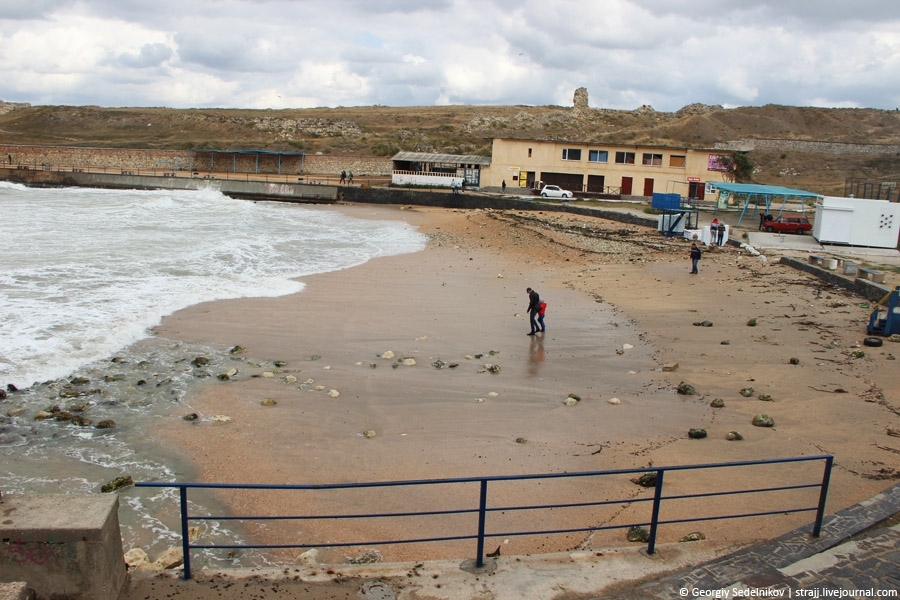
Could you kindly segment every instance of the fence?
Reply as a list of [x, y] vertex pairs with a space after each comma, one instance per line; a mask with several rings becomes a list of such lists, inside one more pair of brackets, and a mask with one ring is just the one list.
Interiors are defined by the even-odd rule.
[[[831, 455], [677, 466], [567, 473], [335, 484], [293, 485], [188, 483], [138, 482], [137, 487], [177, 488], [179, 492], [185, 580], [191, 578], [191, 549], [273, 549], [400, 544], [476, 540], [475, 567], [483, 567], [485, 539], [490, 538], [535, 535], [543, 536], [649, 526], [647, 553], [654, 554], [659, 526], [682, 523], [753, 517], [814, 511], [816, 515], [811, 534], [817, 538], [821, 530], [833, 459]], [[477, 505], [439, 510], [406, 511], [385, 513], [351, 513], [316, 515], [272, 516], [227, 515], [201, 516], [189, 514], [188, 490], [202, 488], [222, 490], [302, 490], [313, 491], [387, 488], [420, 489], [426, 486], [443, 486], [454, 484], [477, 486]], [[447, 517], [451, 515], [471, 515], [476, 521], [473, 534], [462, 532], [455, 535], [315, 544], [222, 545], [191, 544], [189, 533], [190, 521], [253, 521], [390, 519], [418, 517]], [[632, 474], [655, 477], [653, 497], [648, 498], [594, 499], [583, 502], [494, 506], [489, 504], [489, 483], [580, 478], [599, 478]], [[664, 495], [664, 481], [667, 473], [732, 468], [744, 469], [756, 465], [783, 465], [820, 461], [824, 464], [821, 480], [783, 486], [711, 491], [696, 491]], [[488, 515], [550, 510], [579, 509], [608, 505], [650, 503], [650, 515], [648, 520], [635, 523], [590, 525], [551, 529], [535, 529], [520, 531], [488, 531]], [[693, 505], [687, 518], [661, 519], [660, 513], [663, 503], [747, 494], [773, 494], [777, 492], [818, 488], [817, 502], [811, 506], [781, 506], [768, 510], [706, 516]], [[692, 480], [692, 487], [699, 482]]]

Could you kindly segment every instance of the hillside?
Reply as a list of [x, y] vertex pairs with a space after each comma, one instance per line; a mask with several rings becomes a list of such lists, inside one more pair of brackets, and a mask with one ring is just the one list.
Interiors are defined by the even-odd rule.
[[[277, 110], [130, 108], [104, 108], [93, 106], [40, 106], [0, 103], [0, 143], [99, 147], [188, 149], [192, 148], [281, 150], [344, 156], [391, 156], [399, 150], [489, 155], [493, 137], [572, 140], [601, 143], [658, 144], [669, 146], [712, 147], [721, 143], [766, 139], [885, 145], [900, 145], [900, 112], [871, 109], [833, 109], [771, 105], [730, 109], [694, 104], [673, 113], [658, 112], [646, 106], [630, 111], [589, 108], [586, 90], [577, 91], [573, 107], [549, 106], [507, 106], [347, 107]], [[873, 154], [852, 154], [833, 149], [827, 152], [792, 149], [751, 150], [750, 156], [757, 166], [755, 181], [841, 194], [846, 177], [876, 178], [900, 175], [900, 154], [895, 150]]]

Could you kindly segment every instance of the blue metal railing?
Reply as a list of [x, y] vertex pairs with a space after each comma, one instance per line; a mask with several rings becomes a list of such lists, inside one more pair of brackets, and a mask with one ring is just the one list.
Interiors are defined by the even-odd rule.
[[[833, 459], [830, 455], [691, 465], [582, 472], [377, 482], [297, 485], [137, 482], [136, 487], [178, 488], [179, 492], [181, 527], [185, 579], [191, 579], [190, 549], [278, 549], [320, 547], [337, 547], [459, 541], [475, 539], [477, 543], [475, 567], [483, 567], [485, 538], [563, 534], [649, 526], [647, 553], [654, 554], [659, 525], [763, 516], [816, 511], [811, 536], [818, 537], [821, 530]], [[373, 488], [410, 487], [479, 483], [479, 498], [477, 507], [406, 512], [320, 515], [242, 516], [202, 516], [189, 514], [188, 489], [295, 490], [343, 490]], [[192, 544], [188, 533], [190, 521], [231, 521], [342, 520], [460, 515], [477, 513], [477, 532], [450, 536], [310, 544], [226, 545]], [[653, 498], [599, 499], [585, 502], [488, 507], [488, 483], [493, 482], [601, 477], [647, 473], [656, 474]], [[811, 462], [823, 462], [822, 480], [784, 486], [690, 493], [665, 496], [663, 483], [666, 473], [673, 472]], [[526, 511], [581, 508], [618, 504], [634, 504], [652, 501], [650, 521], [612, 525], [595, 525], [571, 528], [497, 532], [486, 532], [488, 513], [511, 513]], [[812, 488], [819, 488], [816, 506], [786, 507], [754, 512], [708, 516], [696, 516], [688, 518], [660, 520], [660, 510], [663, 502], [745, 494], [758, 494]]]

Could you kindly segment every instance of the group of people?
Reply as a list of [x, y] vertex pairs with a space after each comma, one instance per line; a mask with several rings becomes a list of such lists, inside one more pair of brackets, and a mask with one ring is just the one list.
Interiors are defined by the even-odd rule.
[[466, 182], [464, 178], [459, 184], [454, 180], [451, 184], [451, 190], [453, 194], [459, 194], [461, 190], [464, 194]]
[[353, 174], [351, 170], [348, 175], [347, 171], [342, 170], [340, 174], [340, 184], [345, 184], [352, 185], [353, 181]]

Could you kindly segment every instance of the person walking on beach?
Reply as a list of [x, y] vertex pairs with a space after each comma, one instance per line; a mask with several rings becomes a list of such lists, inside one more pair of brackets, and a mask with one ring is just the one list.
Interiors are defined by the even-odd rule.
[[537, 318], [540, 308], [541, 301], [538, 292], [527, 286], [526, 291], [529, 297], [529, 304], [527, 309], [529, 313], [531, 331], [526, 335], [535, 335], [539, 330]]
[[347, 171], [342, 170], [340, 174], [340, 182], [338, 182], [342, 185], [345, 184], [347, 175], [346, 172]]
[[691, 243], [690, 258], [692, 262], [692, 269], [689, 274], [698, 274], [698, 263], [701, 258], [702, 254], [696, 243]]
[[352, 185], [353, 183], [353, 174], [351, 170], [348, 174], [348, 182], [347, 180], [348, 185]]

